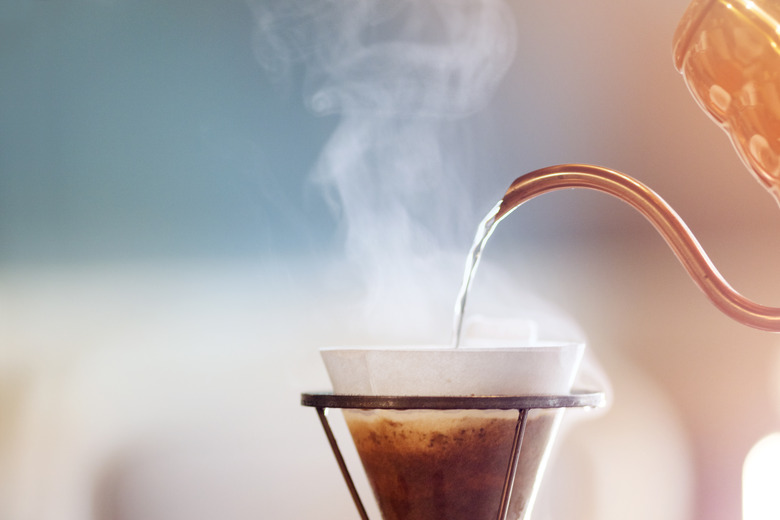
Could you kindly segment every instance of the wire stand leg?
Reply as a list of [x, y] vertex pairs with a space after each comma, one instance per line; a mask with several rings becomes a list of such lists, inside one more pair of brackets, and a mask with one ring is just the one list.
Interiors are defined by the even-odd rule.
[[317, 406], [317, 412], [329, 443], [334, 454], [341, 472], [362, 520], [369, 520], [367, 513], [359, 496], [337, 443], [334, 435], [325, 414], [325, 409]]
[[510, 498], [519, 460], [519, 456], [527, 420], [528, 409], [520, 409], [518, 419], [515, 430], [511, 454], [504, 483], [498, 515], [498, 520], [506, 520], [508, 514]]

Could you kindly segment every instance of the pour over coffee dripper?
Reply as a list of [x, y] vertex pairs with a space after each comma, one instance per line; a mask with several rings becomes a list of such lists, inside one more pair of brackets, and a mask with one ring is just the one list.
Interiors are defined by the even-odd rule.
[[315, 408], [362, 520], [369, 519], [324, 411], [329, 408], [341, 408], [381, 514], [385, 520], [425, 520], [444, 518], [451, 520], [528, 520], [565, 408], [603, 406], [604, 393], [571, 393], [572, 384], [577, 373], [585, 344], [563, 343], [492, 347], [483, 342], [481, 347], [457, 349], [447, 346], [374, 347], [321, 349], [321, 353], [336, 394], [303, 394], [301, 404]]

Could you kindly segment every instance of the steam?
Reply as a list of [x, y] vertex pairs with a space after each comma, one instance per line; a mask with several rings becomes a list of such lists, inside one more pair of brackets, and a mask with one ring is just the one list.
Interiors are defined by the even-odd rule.
[[251, 6], [256, 17], [255, 50], [260, 63], [268, 70], [288, 80], [294, 66], [300, 63], [305, 67], [309, 105], [315, 112], [353, 115], [423, 118], [427, 116], [446, 119], [473, 114], [487, 102], [510, 64], [515, 52], [515, 28], [512, 11], [500, 0], [397, 0], [390, 2], [379, 0], [256, 0]]
[[256, 18], [255, 51], [261, 64], [284, 85], [290, 86], [302, 71], [306, 102], [314, 113], [340, 115], [340, 123], [321, 154], [312, 178], [329, 194], [329, 201], [343, 220], [346, 256], [362, 273], [366, 289], [366, 310], [375, 316], [392, 314], [395, 320], [403, 320], [407, 329], [430, 321], [431, 298], [444, 294], [450, 300], [434, 303], [445, 315], [451, 312], [466, 251], [480, 216], [472, 210], [469, 182], [477, 177], [468, 144], [475, 139], [465, 121], [488, 103], [514, 57], [516, 40], [512, 11], [500, 0], [379, 0], [277, 1], [257, 0], [251, 6]]

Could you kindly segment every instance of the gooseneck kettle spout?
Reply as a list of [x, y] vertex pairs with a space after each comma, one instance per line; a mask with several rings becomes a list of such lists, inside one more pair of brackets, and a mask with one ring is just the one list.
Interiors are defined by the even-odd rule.
[[527, 201], [541, 194], [568, 188], [585, 188], [609, 194], [629, 204], [643, 215], [661, 235], [694, 281], [711, 301], [723, 312], [738, 322], [762, 330], [780, 332], [780, 309], [757, 304], [734, 290], [720, 274], [687, 226], [674, 210], [655, 192], [643, 184], [623, 173], [598, 166], [573, 164], [546, 167], [521, 176], [513, 182], [505, 194], [493, 219], [494, 225]]

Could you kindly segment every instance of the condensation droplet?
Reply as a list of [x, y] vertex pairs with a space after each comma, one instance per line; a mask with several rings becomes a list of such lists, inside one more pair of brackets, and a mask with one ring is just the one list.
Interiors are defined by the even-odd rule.
[[749, 144], [749, 152], [752, 157], [766, 174], [776, 178], [780, 175], [780, 161], [777, 155], [765, 137], [755, 133], [750, 139]]
[[728, 111], [732, 98], [730, 94], [722, 87], [720, 85], [714, 84], [709, 88], [709, 96], [711, 101], [721, 112], [725, 113]]

